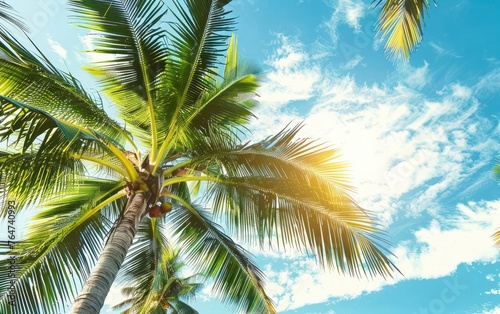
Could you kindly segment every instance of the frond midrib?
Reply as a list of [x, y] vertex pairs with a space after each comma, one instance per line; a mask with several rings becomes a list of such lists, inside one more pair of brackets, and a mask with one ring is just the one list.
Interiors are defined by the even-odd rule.
[[168, 144], [172, 138], [175, 130], [174, 126], [177, 120], [178, 115], [183, 106], [195, 74], [199, 61], [201, 57], [201, 52], [203, 51], [205, 42], [207, 37], [209, 33], [206, 26], [211, 19], [213, 15], [214, 7], [214, 2], [212, 1], [207, 19], [207, 23], [205, 25], [202, 37], [198, 46], [197, 52], [195, 55], [195, 60], [192, 65], [188, 78], [185, 85], [185, 88], [178, 102], [178, 104], [175, 110], [170, 124], [168, 133], [160, 149], [155, 163], [153, 172], [156, 171], [163, 157], [167, 153], [166, 151]]

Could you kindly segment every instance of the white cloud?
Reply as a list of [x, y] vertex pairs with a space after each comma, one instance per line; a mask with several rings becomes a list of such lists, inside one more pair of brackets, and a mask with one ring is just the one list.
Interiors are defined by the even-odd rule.
[[497, 307], [487, 310], [485, 310], [481, 313], [484, 314], [500, 314], [500, 306], [498, 306]]
[[277, 303], [277, 309], [279, 312], [298, 308], [308, 304], [312, 304], [325, 302], [332, 297], [338, 297], [344, 299], [354, 298], [364, 293], [378, 290], [384, 285], [388, 283], [381, 278], [376, 278], [369, 280], [358, 279], [341, 275], [335, 271], [328, 272], [317, 265], [314, 261], [308, 260], [297, 260], [287, 265], [286, 269], [275, 270], [268, 264], [264, 271], [268, 279], [266, 290], [270, 292], [271, 296]]
[[267, 62], [271, 68], [258, 92], [262, 97], [258, 100], [266, 104], [266, 110], [279, 108], [285, 104], [292, 101], [309, 99], [312, 95], [316, 83], [321, 79], [320, 74], [321, 74], [319, 66], [309, 60], [309, 56], [304, 52], [301, 43], [281, 34], [277, 34], [279, 46]]
[[[488, 171], [491, 161], [500, 148], [500, 129], [496, 122], [481, 116], [481, 104], [477, 97], [479, 92], [492, 92], [481, 79], [477, 85], [468, 86], [458, 83], [449, 84], [433, 95], [426, 95], [418, 91], [429, 82], [430, 66], [426, 63], [418, 68], [404, 68], [384, 84], [361, 84], [352, 75], [342, 76], [329, 68], [314, 67], [314, 83], [308, 84], [296, 94], [294, 85], [278, 85], [276, 80], [269, 81], [279, 87], [275, 89], [269, 87], [258, 92], [265, 98], [265, 92], [279, 90], [287, 90], [287, 97], [274, 99], [276, 105], [263, 108], [259, 114], [264, 119], [254, 124], [255, 129], [264, 129], [267, 134], [274, 133], [290, 120], [300, 121], [300, 116], [306, 120], [300, 137], [323, 139], [341, 150], [342, 158], [350, 164], [351, 182], [357, 189], [355, 199], [364, 207], [375, 213], [385, 226], [389, 226], [398, 215], [420, 217], [425, 213], [434, 217], [432, 222], [416, 231], [413, 238], [396, 244], [394, 252], [397, 257], [396, 263], [407, 279], [436, 278], [452, 274], [460, 264], [494, 260], [498, 252], [492, 247], [490, 236], [500, 223], [500, 201], [459, 204], [450, 215], [449, 204], [444, 209], [440, 200], [451, 193], [461, 196], [469, 187], [458, 190], [458, 186], [481, 171]], [[270, 280], [268, 291], [273, 291], [279, 310], [298, 308], [306, 304], [324, 302], [332, 297], [353, 298], [365, 293], [378, 290], [403, 278], [388, 282], [377, 278], [367, 283], [333, 273], [325, 273], [312, 262], [304, 261], [302, 256], [293, 252], [286, 259], [287, 269], [269, 269], [265, 272]], [[313, 63], [299, 42], [289, 43], [291, 47], [281, 48], [275, 56], [276, 62], [270, 62], [275, 73], [290, 71], [297, 75], [304, 75]], [[310, 101], [310, 108], [307, 114], [298, 114], [289, 108], [297, 99]], [[278, 258], [278, 253], [262, 253], [271, 258]], [[488, 78], [496, 77], [496, 72], [492, 70]], [[441, 218], [445, 210], [448, 216]], [[402, 77], [408, 81], [400, 83]], [[278, 77], [271, 73], [268, 77]]]
[[436, 43], [431, 41], [430, 40], [429, 44], [435, 51], [437, 54], [441, 56], [446, 54], [447, 53], [446, 49], [445, 49]]
[[497, 67], [491, 71], [486, 75], [480, 79], [478, 83], [474, 87], [474, 91], [478, 96], [487, 97], [491, 95], [500, 91], [500, 67]]
[[[479, 261], [490, 262], [495, 261], [498, 252], [491, 242], [491, 235], [497, 226], [500, 226], [500, 200], [495, 201], [463, 204], [457, 205], [457, 214], [441, 220], [433, 220], [428, 227], [419, 229], [414, 233], [415, 239], [402, 242], [393, 251], [397, 258], [394, 262], [404, 275], [395, 274], [395, 278], [385, 280], [381, 277], [357, 279], [331, 271], [326, 271], [315, 262], [305, 257], [294, 256], [284, 261], [282, 255], [274, 256], [288, 266], [280, 268], [276, 262], [265, 266], [264, 271], [268, 279], [266, 289], [277, 303], [278, 311], [291, 310], [310, 304], [327, 302], [330, 298], [345, 299], [350, 299], [382, 289], [385, 285], [392, 285], [403, 280], [439, 278], [452, 275], [458, 266], [463, 263], [468, 264]], [[500, 289], [492, 289], [486, 294], [500, 294]]]
[[[500, 146], [495, 136], [487, 136], [492, 128], [491, 123], [474, 115], [480, 106], [477, 100], [472, 97], [469, 88], [455, 84], [445, 89], [431, 102], [422, 94], [412, 89], [399, 85], [392, 88], [375, 85], [369, 86], [357, 84], [352, 76], [340, 77], [324, 75], [333, 78], [323, 81], [321, 89], [317, 91], [319, 100], [313, 107], [307, 117], [303, 136], [324, 139], [340, 149], [345, 159], [350, 163], [353, 183], [358, 189], [358, 199], [362, 205], [378, 212], [385, 223], [389, 224], [393, 215], [399, 206], [398, 199], [408, 192], [415, 193], [414, 202], [410, 202], [410, 213], [417, 214], [423, 211], [436, 211], [436, 197], [457, 185], [479, 168], [489, 163], [494, 153]], [[475, 154], [481, 154], [479, 159], [470, 158]]]
[[61, 58], [64, 60], [68, 59], [67, 58], [67, 50], [62, 47], [60, 43], [52, 39], [53, 38], [49, 35], [46, 36], [48, 36], [47, 40], [51, 49]]
[[426, 62], [424, 62], [424, 65], [420, 67], [413, 67], [408, 63], [404, 64], [397, 68], [397, 71], [393, 74], [391, 79], [398, 82], [402, 83], [406, 86], [418, 90], [424, 87], [428, 83], [430, 78], [429, 71], [429, 64]]
[[366, 10], [366, 4], [359, 0], [336, 0], [331, 3], [331, 7], [335, 9], [329, 21], [325, 25], [328, 30], [334, 46], [336, 46], [339, 39], [338, 30], [338, 26], [342, 24], [346, 24], [352, 28], [356, 31], [360, 31], [361, 26], [359, 21], [364, 17]]
[[500, 200], [487, 202], [473, 202], [458, 205], [453, 215], [447, 218], [434, 219], [427, 228], [422, 228], [415, 232], [415, 242], [408, 242], [402, 243], [395, 248], [394, 253], [398, 257], [397, 264], [407, 278], [425, 279], [442, 277], [452, 274], [460, 264], [464, 263], [468, 264], [479, 261], [491, 261], [495, 259], [498, 253], [492, 242], [491, 237], [494, 231], [500, 224]]
[[486, 279], [490, 281], [495, 281], [495, 275], [493, 274], [488, 274], [487, 276], [486, 274]]
[[[433, 95], [427, 96], [414, 89], [410, 81], [405, 85], [389, 81], [388, 86], [359, 84], [353, 76], [341, 76], [326, 68], [312, 67], [310, 59], [301, 44], [280, 35], [281, 45], [269, 64], [273, 66], [268, 77], [286, 76], [284, 72], [306, 83], [300, 88], [288, 81], [268, 80], [259, 93], [263, 97], [262, 105], [257, 115], [259, 119], [251, 128], [257, 131], [256, 139], [275, 133], [290, 121], [301, 122], [302, 118], [288, 106], [294, 100], [309, 100], [311, 109], [305, 116], [305, 125], [301, 137], [320, 138], [340, 149], [342, 156], [350, 165], [352, 183], [357, 189], [356, 198], [362, 206], [376, 212], [386, 226], [392, 223], [394, 215], [401, 211], [416, 216], [425, 211], [434, 215], [439, 214], [440, 206], [437, 198], [451, 191], [480, 168], [487, 166], [500, 148], [499, 138], [500, 129], [478, 114], [480, 104], [474, 95], [485, 87], [482, 83], [471, 87], [456, 83], [447, 86]], [[415, 72], [413, 80], [418, 88], [426, 84], [429, 67], [426, 62], [421, 68], [407, 68], [401, 71]], [[402, 203], [400, 197], [412, 193], [411, 198]], [[494, 70], [488, 77], [497, 75]], [[287, 95], [281, 98], [281, 92]]]
[[360, 64], [363, 59], [359, 54], [358, 54], [353, 57], [353, 58], [343, 65], [342, 64], [342, 68], [346, 70], [350, 70], [354, 68], [358, 65]]
[[294, 101], [302, 101], [310, 99], [313, 95], [321, 78], [321, 70], [305, 51], [301, 43], [289, 37], [278, 33], [277, 38], [278, 47], [266, 63], [271, 67], [258, 90], [259, 98], [257, 99], [260, 103], [255, 112], [258, 118], [254, 123], [252, 127], [254, 131], [253, 138], [257, 139], [261, 139], [270, 134], [274, 134], [279, 130], [283, 128], [293, 120], [298, 121], [303, 119], [292, 109], [283, 109], [283, 107]]

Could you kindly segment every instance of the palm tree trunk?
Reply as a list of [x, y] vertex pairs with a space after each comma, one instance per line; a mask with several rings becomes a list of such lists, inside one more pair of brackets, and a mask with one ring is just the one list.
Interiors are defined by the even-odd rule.
[[147, 203], [144, 193], [133, 194], [127, 203], [123, 218], [118, 224], [108, 240], [100, 257], [95, 267], [86, 282], [82, 290], [76, 300], [69, 314], [98, 314], [109, 291], [111, 286], [115, 279], [136, 234], [138, 225]]

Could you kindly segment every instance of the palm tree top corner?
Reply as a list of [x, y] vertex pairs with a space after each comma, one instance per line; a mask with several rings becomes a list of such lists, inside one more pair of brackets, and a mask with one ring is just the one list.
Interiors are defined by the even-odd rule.
[[[259, 142], [242, 142], [257, 103], [250, 95], [254, 95], [259, 83], [258, 70], [239, 58], [233, 33], [235, 20], [225, 5], [230, 1], [202, 0], [168, 1], [142, 0], [68, 0], [68, 7], [77, 23], [94, 34], [92, 52], [101, 54], [104, 60], [83, 66], [100, 84], [100, 95], [89, 94], [74, 76], [57, 68], [38, 48], [24, 46], [7, 27], [0, 28], [0, 168], [1, 217], [8, 220], [10, 203], [15, 202], [18, 211], [31, 212], [26, 234], [14, 244], [1, 243], [0, 278], [0, 313], [59, 313], [71, 305], [71, 313], [98, 313], [115, 279], [122, 278], [137, 290], [131, 300], [140, 300], [146, 309], [166, 305], [162, 288], [174, 272], [168, 270], [167, 256], [180, 247], [186, 265], [213, 282], [213, 294], [240, 313], [276, 313], [275, 305], [265, 289], [265, 276], [248, 252], [230, 236], [236, 236], [241, 243], [257, 243], [262, 247], [277, 247], [312, 253], [320, 265], [353, 276], [391, 276], [398, 270], [389, 257], [388, 242], [373, 218], [354, 201], [337, 150], [317, 142], [297, 137], [302, 125], [291, 126]], [[16, 257], [16, 280], [11, 283], [8, 257]], [[105, 112], [101, 99], [116, 109], [118, 115], [114, 120]], [[1, 21], [19, 23], [12, 12], [2, 10]], [[20, 300], [14, 308], [8, 301], [13, 299]], [[193, 196], [198, 192], [203, 196], [196, 202]]]

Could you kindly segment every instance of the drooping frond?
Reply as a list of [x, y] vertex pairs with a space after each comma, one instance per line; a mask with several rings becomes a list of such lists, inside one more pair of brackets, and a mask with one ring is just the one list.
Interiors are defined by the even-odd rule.
[[273, 303], [264, 291], [264, 273], [254, 264], [249, 255], [243, 248], [231, 240], [209, 217], [207, 212], [178, 198], [174, 198], [180, 202], [181, 207], [172, 212], [168, 217], [182, 246], [187, 249], [188, 262], [195, 266], [196, 270], [214, 280], [213, 289], [214, 294], [224, 302], [234, 305], [237, 312], [252, 313], [276, 313]]
[[[394, 59], [408, 60], [411, 52], [422, 39], [424, 15], [429, 7], [429, 0], [385, 0], [383, 7], [382, 7], [378, 22], [376, 27], [382, 38], [388, 37], [385, 47], [388, 54]], [[384, 0], [375, 0], [372, 2], [377, 2], [376, 5], [378, 5]]]
[[37, 56], [21, 45], [15, 38], [10, 37], [4, 42], [0, 42], [0, 49], [7, 54], [0, 59], [0, 95], [14, 99], [45, 111], [58, 118], [77, 125], [96, 130], [113, 138], [123, 145], [128, 136], [121, 126], [111, 119], [96, 100], [84, 90], [79, 81], [70, 74], [59, 70], [42, 54]]
[[[15, 244], [13, 248], [4, 248], [2, 255], [8, 258], [0, 261], [0, 312], [12, 314], [37, 313], [59, 313], [65, 310], [65, 306], [72, 303], [76, 294], [87, 277], [96, 261], [102, 248], [102, 243], [111, 227], [110, 222], [100, 212], [102, 208], [113, 207], [115, 212], [120, 210], [124, 203], [123, 185], [110, 181], [85, 179], [61, 196], [56, 196], [51, 200], [42, 205], [41, 211], [34, 216], [32, 221], [28, 226], [28, 231], [25, 237]], [[17, 302], [15, 307], [9, 305], [10, 281], [9, 276], [11, 262], [10, 258], [15, 258], [16, 278], [13, 288]]]
[[97, 62], [86, 68], [89, 72], [97, 77], [102, 84], [104, 91], [118, 107], [119, 115], [137, 132], [143, 133], [141, 137], [147, 147], [152, 147], [151, 155], [154, 156], [158, 144], [155, 111], [155, 97], [157, 81], [157, 76], [165, 70], [166, 54], [165, 38], [166, 32], [160, 27], [161, 21], [167, 11], [161, 1], [143, 0], [97, 0], [93, 1], [83, 0], [70, 0], [70, 9], [74, 12], [81, 26], [97, 32], [92, 42], [95, 48], [92, 52], [107, 55], [109, 60]]
[[[0, 95], [0, 141], [9, 145], [9, 150], [3, 149], [0, 158], [0, 189], [4, 198], [2, 201], [15, 200], [21, 208], [27, 202], [39, 201], [39, 197], [49, 196], [54, 193], [56, 194], [72, 184], [76, 175], [82, 175], [84, 170], [78, 158], [85, 154], [93, 155], [107, 153], [119, 157], [122, 149], [118, 143], [105, 135], [56, 118], [44, 111], [37, 108]], [[125, 159], [123, 163], [129, 166], [129, 173], [131, 177], [137, 174]]]
[[1, 0], [0, 5], [0, 40], [8, 38], [12, 36], [9, 29], [5, 27], [4, 22], [13, 26], [20, 30], [25, 31], [29, 31], [27, 27], [11, 6]]
[[186, 303], [179, 300], [172, 300], [171, 302], [172, 314], [199, 314], [199, 312]]
[[236, 141], [230, 142], [227, 138], [214, 136], [199, 138], [193, 152], [192, 167], [199, 169], [205, 168], [203, 176], [165, 179], [165, 184], [183, 181], [203, 180], [208, 182], [207, 195], [216, 214], [226, 218], [227, 225], [243, 239], [250, 240], [257, 234], [262, 246], [267, 238], [269, 246], [275, 243], [286, 248], [291, 247], [313, 253], [321, 265], [336, 268], [351, 275], [360, 276], [364, 274], [390, 276], [395, 267], [385, 255], [383, 247], [387, 242], [379, 235], [381, 231], [364, 210], [358, 206], [349, 194], [351, 188], [346, 184], [345, 165], [337, 160], [337, 152], [313, 141], [294, 139], [301, 126], [286, 129], [276, 135], [256, 144], [238, 145]]

